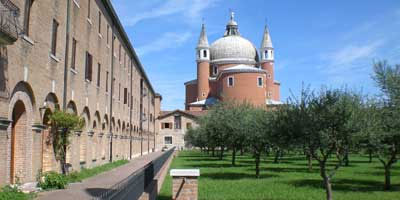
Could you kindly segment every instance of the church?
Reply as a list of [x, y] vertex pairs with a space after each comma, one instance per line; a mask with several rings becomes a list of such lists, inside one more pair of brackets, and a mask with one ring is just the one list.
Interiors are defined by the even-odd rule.
[[185, 83], [186, 96], [185, 103], [185, 109], [189, 111], [199, 111], [206, 110], [216, 102], [230, 100], [248, 102], [256, 106], [273, 106], [281, 104], [280, 97], [280, 83], [274, 79], [274, 51], [268, 27], [266, 25], [263, 35], [260, 48], [258, 49], [248, 40], [240, 35], [238, 25], [234, 18], [234, 14], [232, 11], [230, 19], [227, 24], [224, 36], [209, 45], [204, 22], [202, 26], [199, 40], [196, 49], [197, 75], [197, 79], [192, 80]]

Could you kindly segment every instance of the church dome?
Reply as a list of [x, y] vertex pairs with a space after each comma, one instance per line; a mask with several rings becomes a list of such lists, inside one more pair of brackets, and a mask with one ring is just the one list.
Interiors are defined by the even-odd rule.
[[238, 35], [230, 35], [221, 38], [216, 41], [212, 44], [210, 48], [211, 58], [211, 62], [217, 64], [255, 64], [257, 60], [257, 51], [254, 45], [248, 40]]

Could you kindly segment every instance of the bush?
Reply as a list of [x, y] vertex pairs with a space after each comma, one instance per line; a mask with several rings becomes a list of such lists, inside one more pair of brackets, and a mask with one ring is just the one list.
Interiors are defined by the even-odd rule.
[[28, 200], [33, 198], [34, 196], [34, 194], [26, 194], [24, 193], [15, 186], [14, 187], [10, 186], [7, 185], [0, 189], [0, 200], [10, 200], [8, 199], [17, 200]]
[[60, 174], [56, 172], [50, 171], [52, 172], [47, 172], [43, 174], [39, 181], [38, 186], [45, 190], [48, 189], [65, 189], [65, 187], [67, 184], [67, 179], [65, 175]]

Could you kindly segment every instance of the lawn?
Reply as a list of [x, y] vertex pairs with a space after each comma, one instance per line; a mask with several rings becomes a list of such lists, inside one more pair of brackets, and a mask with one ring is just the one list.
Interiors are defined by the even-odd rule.
[[[254, 160], [248, 155], [242, 156], [238, 156], [236, 166], [231, 165], [231, 157], [227, 156], [222, 160], [209, 156], [205, 153], [197, 151], [182, 151], [173, 161], [170, 168], [200, 168], [199, 187], [199, 199], [210, 200], [237, 199], [292, 200], [318, 200], [325, 199], [325, 191], [323, 187], [316, 161], [314, 164], [314, 168], [312, 172], [308, 172], [307, 163], [304, 157], [300, 156], [292, 156], [284, 157], [279, 164], [273, 164], [273, 157], [263, 158], [261, 168], [261, 179], [254, 178], [255, 174], [255, 169]], [[389, 200], [400, 199], [400, 169], [398, 162], [392, 171], [392, 179], [393, 189], [389, 192], [382, 191], [384, 178], [382, 166], [375, 158], [373, 163], [368, 163], [368, 157], [353, 155], [350, 158], [350, 166], [346, 167], [341, 167], [333, 179], [333, 196], [335, 200]], [[158, 200], [167, 200], [171, 199], [171, 178], [168, 174], [163, 184]]]

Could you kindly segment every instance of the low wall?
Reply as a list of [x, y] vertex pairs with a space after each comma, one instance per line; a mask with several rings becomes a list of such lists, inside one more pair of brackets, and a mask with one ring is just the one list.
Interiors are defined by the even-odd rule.
[[104, 199], [120, 200], [131, 199], [149, 200], [156, 199], [157, 195], [168, 169], [170, 163], [172, 159], [175, 148], [171, 148], [148, 164], [135, 172], [122, 181], [118, 183], [113, 186], [106, 192], [102, 194], [98, 197], [93, 199], [106, 200]]

